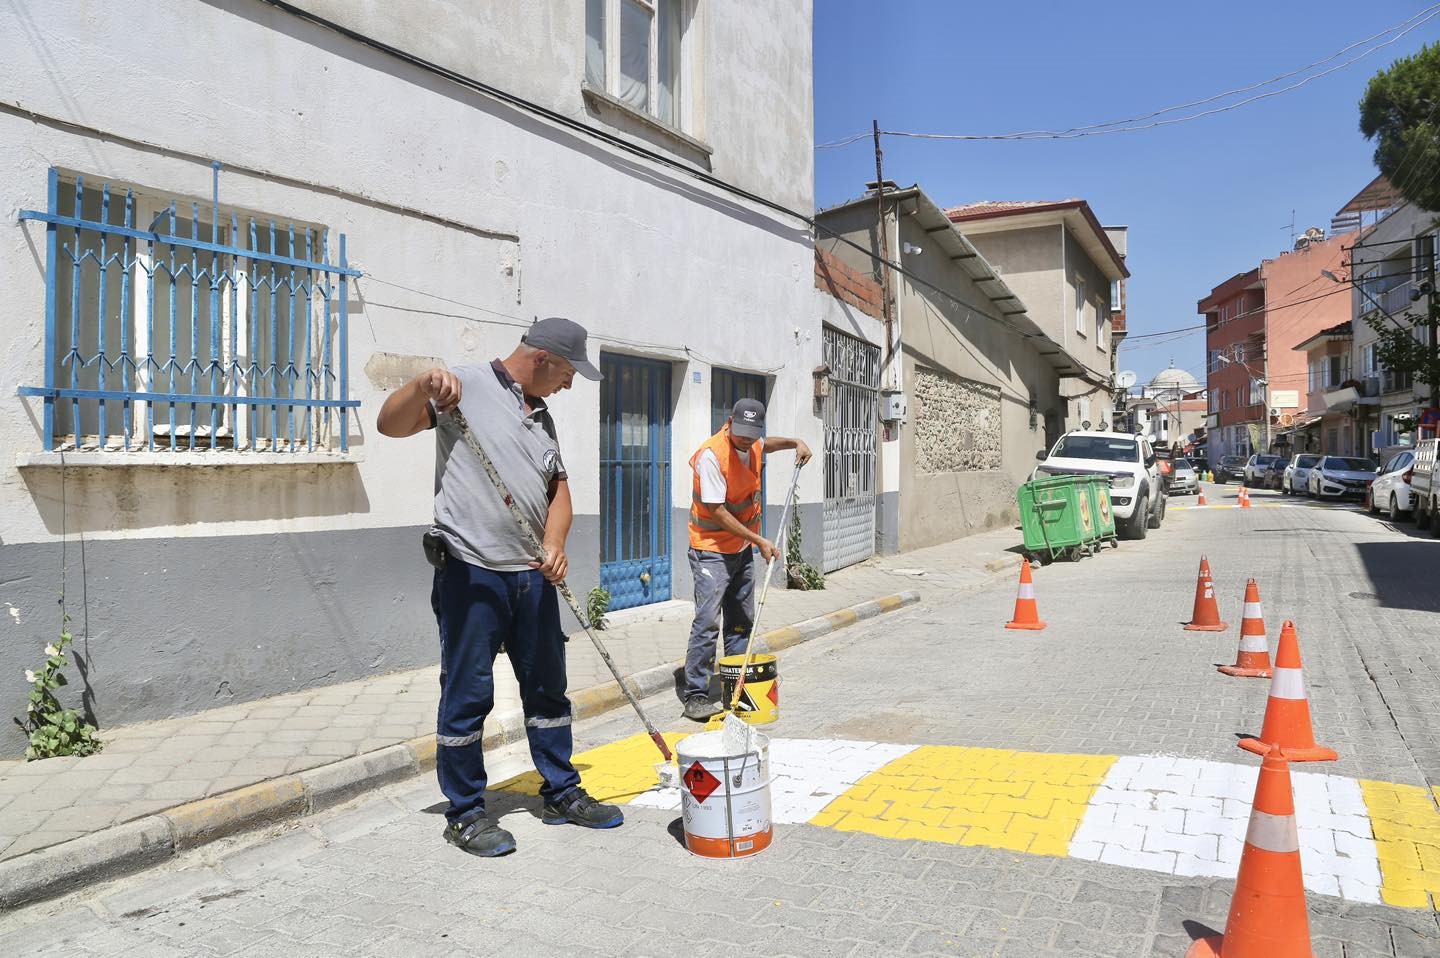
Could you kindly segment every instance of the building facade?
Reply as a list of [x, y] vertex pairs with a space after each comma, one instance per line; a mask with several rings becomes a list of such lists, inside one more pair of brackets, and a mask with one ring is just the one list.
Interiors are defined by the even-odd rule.
[[[873, 183], [870, 194], [817, 213], [818, 245], [857, 273], [888, 273], [890, 308], [881, 359], [884, 463], [881, 538], [883, 548], [915, 549], [1015, 521], [1017, 488], [1034, 468], [1035, 453], [1063, 433], [1066, 416], [1061, 377], [1079, 373], [1082, 367], [1032, 316], [1028, 306], [968, 237], [920, 187], [897, 188], [886, 183], [884, 198], [877, 201]], [[900, 269], [883, 270], [878, 261], [884, 249]]]
[[[824, 449], [826, 433], [812, 373], [825, 359], [820, 317], [840, 307], [813, 282], [811, 2], [800, 0], [722, 15], [710, 0], [503, 2], [447, 8], [441, 24], [412, 4], [179, 0], [162, 6], [8, 4], [0, 23], [0, 207], [22, 211], [0, 240], [7, 334], [0, 348], [0, 599], [6, 606], [0, 673], [19, 676], [61, 626], [55, 605], [62, 577], [84, 667], [85, 704], [103, 724], [157, 718], [437, 660], [420, 534], [430, 521], [434, 465], [431, 439], [383, 440], [372, 424], [385, 395], [424, 368], [503, 357], [534, 318], [562, 314], [586, 324], [605, 382], [578, 381], [552, 403], [577, 514], [569, 546], [574, 591], [603, 584], [622, 608], [689, 595], [684, 526], [692, 491], [686, 461], [736, 397], [758, 394], [770, 405], [769, 428]], [[814, 467], [800, 476], [800, 511], [814, 562], [824, 549], [825, 474]], [[132, 57], [124, 70], [96, 70], [140, 36], [164, 58]], [[23, 685], [0, 685], [0, 714], [23, 711]], [[766, 483], [772, 535], [787, 483]], [[23, 738], [0, 738], [0, 752], [18, 753]], [[766, 103], [766, 123], [754, 123], [753, 103]]]
[[1407, 329], [1419, 341], [1436, 351], [1435, 328], [1428, 323], [1440, 254], [1440, 213], [1422, 210], [1391, 195], [1392, 206], [1350, 251], [1349, 269], [1340, 271], [1350, 280], [1353, 339], [1349, 363], [1355, 375], [1348, 391], [1336, 391], [1328, 410], [1349, 416], [1348, 428], [1356, 455], [1379, 456], [1384, 450], [1414, 443], [1418, 438], [1435, 436], [1434, 421], [1440, 410], [1427, 416], [1427, 410], [1436, 408], [1437, 389], [1415, 377], [1413, 370], [1386, 369], [1377, 348], [1378, 335], [1375, 326]]
[[1027, 306], [1030, 315], [1076, 364], [1062, 376], [1061, 395], [1066, 400], [1065, 429], [1096, 428], [1113, 415], [1115, 346], [1112, 323], [1115, 296], [1124, 299], [1123, 282], [1129, 277], [1124, 253], [1113, 241], [1116, 236], [1128, 243], [1128, 229], [1103, 227], [1085, 200], [984, 202], [948, 208], [945, 215], [963, 231]]
[[1316, 228], [1297, 241], [1295, 248], [1225, 281], [1197, 303], [1197, 311], [1205, 317], [1207, 338], [1208, 452], [1211, 463], [1226, 455], [1247, 456], [1261, 451], [1289, 455], [1293, 444], [1291, 428], [1304, 409], [1309, 375], [1304, 354], [1293, 348], [1323, 329], [1348, 319], [1348, 305], [1325, 274], [1340, 270], [1354, 233], [1326, 237]]
[[1323, 330], [1292, 348], [1304, 354], [1307, 368], [1306, 400], [1303, 415], [1292, 427], [1294, 451], [1346, 456], [1365, 455], [1353, 425], [1353, 409], [1358, 398], [1340, 395], [1355, 386], [1352, 376], [1352, 323], [1348, 321]]

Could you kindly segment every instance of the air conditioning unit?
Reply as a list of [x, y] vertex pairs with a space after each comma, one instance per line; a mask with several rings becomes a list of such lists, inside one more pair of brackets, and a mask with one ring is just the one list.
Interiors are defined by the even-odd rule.
[[1380, 377], [1377, 373], [1363, 377], [1362, 386], [1360, 392], [1361, 396], [1367, 398], [1373, 398], [1378, 397], [1381, 393], [1381, 388]]

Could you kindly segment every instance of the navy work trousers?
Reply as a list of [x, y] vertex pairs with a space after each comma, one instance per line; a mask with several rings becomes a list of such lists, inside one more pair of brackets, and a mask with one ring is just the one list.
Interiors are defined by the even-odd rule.
[[441, 648], [440, 679], [441, 691], [437, 724], [437, 771], [440, 788], [450, 802], [449, 821], [465, 823], [483, 813], [487, 780], [482, 751], [483, 724], [494, 706], [493, 666], [502, 644], [507, 652], [520, 689], [531, 756], [543, 780], [541, 798], [548, 801], [559, 797], [581, 783], [572, 761], [571, 705], [566, 695], [565, 637], [561, 628], [556, 588], [538, 571], [496, 572], [464, 562], [450, 554], [444, 568], [435, 571], [431, 602], [438, 621]]

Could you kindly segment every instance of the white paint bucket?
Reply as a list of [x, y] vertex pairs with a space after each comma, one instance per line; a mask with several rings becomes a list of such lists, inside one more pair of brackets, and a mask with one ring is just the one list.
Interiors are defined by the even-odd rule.
[[756, 854], [770, 845], [773, 835], [770, 789], [769, 738], [762, 733], [751, 732], [749, 750], [727, 747], [722, 730], [688, 736], [677, 745], [678, 765], [681, 779], [682, 811], [686, 847], [697, 856], [713, 858], [737, 858]]

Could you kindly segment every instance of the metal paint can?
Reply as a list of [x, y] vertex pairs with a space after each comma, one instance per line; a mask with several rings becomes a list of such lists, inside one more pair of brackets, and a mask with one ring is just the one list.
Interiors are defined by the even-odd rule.
[[770, 846], [773, 836], [770, 789], [769, 738], [762, 733], [752, 733], [750, 749], [728, 755], [723, 731], [697, 733], [684, 739], [676, 746], [681, 782], [682, 808], [685, 845], [691, 853], [700, 857], [729, 859], [754, 855]]
[[[778, 658], [772, 654], [756, 654], [751, 656], [740, 700], [735, 709], [735, 715], [751, 725], [771, 724], [779, 719], [779, 697]], [[719, 658], [719, 672], [722, 682], [721, 704], [728, 708], [734, 696], [735, 685], [745, 660], [743, 654]]]

